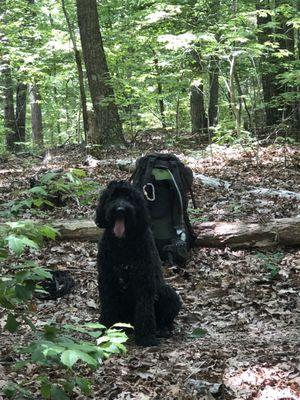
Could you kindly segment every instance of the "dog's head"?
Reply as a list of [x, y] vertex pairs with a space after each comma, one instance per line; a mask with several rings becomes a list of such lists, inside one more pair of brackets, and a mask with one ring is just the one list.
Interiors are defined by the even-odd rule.
[[98, 227], [108, 229], [113, 236], [119, 239], [122, 239], [135, 237], [144, 233], [149, 225], [149, 214], [143, 195], [128, 182], [126, 181], [111, 181], [100, 197], [96, 211], [96, 217], [95, 221]]

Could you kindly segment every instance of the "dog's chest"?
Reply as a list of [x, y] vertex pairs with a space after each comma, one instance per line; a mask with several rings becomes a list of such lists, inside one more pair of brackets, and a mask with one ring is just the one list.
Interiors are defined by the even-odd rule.
[[132, 265], [128, 264], [115, 264], [113, 268], [114, 269], [114, 273], [117, 278], [119, 287], [123, 291], [125, 291], [129, 289], [131, 283], [134, 281], [133, 277], [134, 273], [134, 268]]

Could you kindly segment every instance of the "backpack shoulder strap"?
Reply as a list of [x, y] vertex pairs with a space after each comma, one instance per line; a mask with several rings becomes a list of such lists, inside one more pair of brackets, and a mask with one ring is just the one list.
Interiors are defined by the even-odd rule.
[[150, 155], [147, 163], [143, 180], [142, 185], [143, 186], [147, 183], [148, 183], [152, 181], [151, 174], [152, 176], [152, 171], [153, 169], [158, 156], [154, 154], [152, 155]]
[[158, 156], [157, 154], [149, 154], [149, 155], [139, 158], [136, 162], [136, 166], [134, 171], [130, 177], [128, 181], [132, 182], [133, 186], [140, 190], [143, 190], [144, 185], [152, 181], [152, 176], [151, 178], [153, 168], [154, 168], [155, 163]]

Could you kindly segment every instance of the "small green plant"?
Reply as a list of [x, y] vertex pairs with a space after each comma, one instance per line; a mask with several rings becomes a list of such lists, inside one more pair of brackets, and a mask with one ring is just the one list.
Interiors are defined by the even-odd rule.
[[0, 305], [7, 311], [5, 328], [11, 332], [16, 332], [22, 321], [27, 323], [34, 329], [33, 325], [28, 316], [29, 315], [30, 303], [34, 293], [39, 287], [39, 281], [52, 277], [50, 272], [40, 267], [34, 262], [21, 257], [27, 251], [39, 248], [45, 238], [54, 239], [57, 234], [57, 230], [45, 225], [39, 226], [32, 223], [19, 221], [20, 222], [10, 222], [3, 224], [0, 228]]
[[278, 275], [279, 271], [279, 265], [282, 260], [284, 256], [283, 252], [282, 251], [278, 251], [274, 253], [265, 253], [259, 252], [257, 253], [257, 257], [261, 260], [261, 264], [264, 269], [268, 274], [268, 276], [270, 280], [274, 280]]
[[[18, 370], [29, 364], [36, 364], [39, 368], [40, 372], [37, 379], [39, 381], [41, 394], [44, 399], [69, 399], [75, 388], [80, 389], [83, 395], [91, 395], [91, 382], [87, 379], [79, 376], [74, 368], [75, 364], [79, 367], [86, 365], [92, 370], [97, 369], [105, 359], [109, 358], [112, 354], [123, 354], [127, 352], [124, 344], [127, 340], [126, 334], [118, 329], [126, 326], [120, 324], [108, 329], [98, 323], [88, 323], [80, 326], [72, 325], [45, 325], [42, 331], [36, 333], [36, 339], [32, 341], [29, 345], [18, 350], [26, 358], [15, 365], [15, 369]], [[25, 390], [11, 383], [5, 387], [5, 395], [12, 397], [16, 395], [20, 389]], [[63, 377], [49, 380], [49, 370], [58, 366], [64, 371]], [[30, 399], [31, 392], [22, 393]], [[76, 338], [79, 333], [80, 339]]]
[[219, 145], [238, 145], [245, 146], [254, 144], [255, 139], [250, 131], [242, 130], [238, 135], [233, 124], [231, 120], [227, 122], [225, 120], [222, 124], [215, 127], [213, 136], [212, 141]]
[[277, 136], [275, 140], [275, 144], [279, 145], [280, 147], [286, 145], [295, 145], [296, 141], [295, 139], [289, 136]]
[[67, 202], [72, 201], [79, 205], [85, 205], [94, 200], [98, 193], [99, 185], [95, 182], [86, 179], [86, 171], [79, 169], [73, 169], [66, 173], [58, 172], [47, 172], [39, 176], [38, 180], [31, 180], [32, 187], [20, 193], [21, 199], [12, 200], [4, 205], [7, 211], [13, 214], [17, 214], [26, 209], [33, 209], [45, 210], [50, 209], [56, 206], [64, 206]]

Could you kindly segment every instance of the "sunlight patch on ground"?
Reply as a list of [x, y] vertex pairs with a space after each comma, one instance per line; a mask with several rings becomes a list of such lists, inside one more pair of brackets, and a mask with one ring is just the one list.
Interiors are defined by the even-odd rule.
[[6, 181], [7, 179], [7, 175], [8, 175], [16, 173], [20, 173], [24, 172], [20, 169], [19, 170], [9, 169], [1, 169], [0, 172], [0, 176], [3, 175], [4, 179], [0, 179], [0, 188], [4, 189], [5, 188], [9, 188], [11, 184], [10, 182]]
[[0, 175], [4, 175], [12, 173], [16, 173], [18, 172], [20, 173], [24, 171], [21, 169], [1, 169], [0, 171]]
[[251, 398], [257, 400], [280, 400], [284, 399], [295, 400], [300, 400], [300, 389], [299, 382], [297, 382], [298, 378], [294, 379], [286, 380], [288, 373], [276, 367], [263, 367], [256, 365], [242, 372], [234, 372], [233, 370], [229, 371], [228, 377], [224, 379], [225, 385], [231, 388], [236, 394], [242, 398], [251, 394]]

